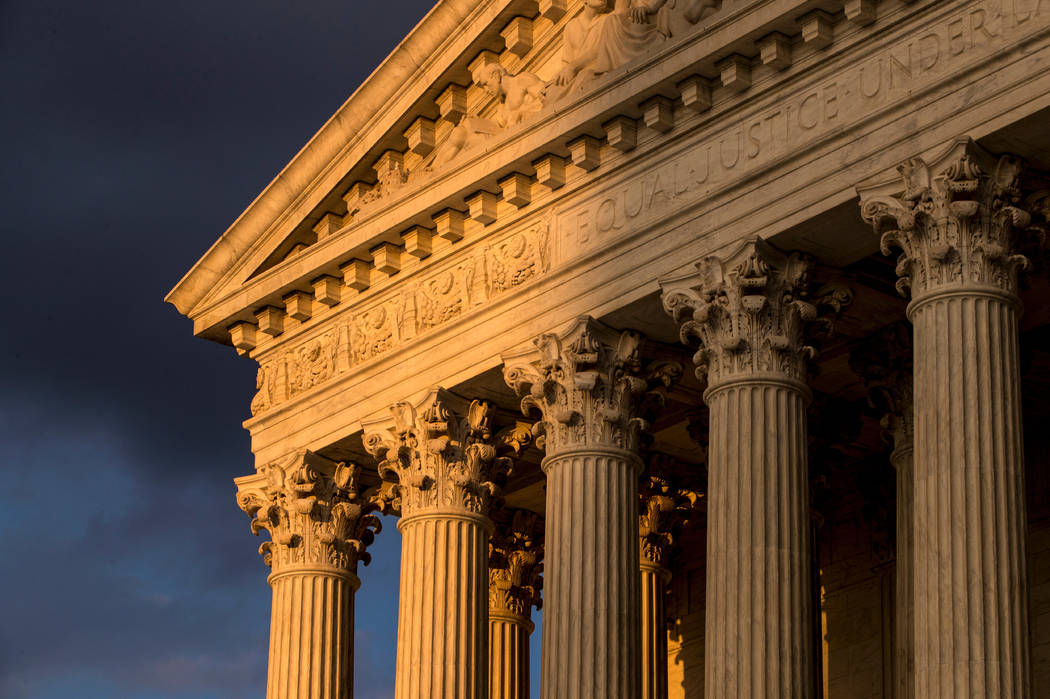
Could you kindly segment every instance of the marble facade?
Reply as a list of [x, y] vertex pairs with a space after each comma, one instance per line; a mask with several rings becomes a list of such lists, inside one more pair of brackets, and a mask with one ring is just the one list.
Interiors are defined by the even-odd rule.
[[[269, 540], [261, 546], [273, 591], [268, 699], [352, 696], [354, 594], [367, 580], [368, 547], [376, 536], [401, 536], [401, 560], [395, 694], [400, 699], [530, 697], [529, 664], [540, 664], [540, 695], [550, 699], [727, 697], [1040, 697], [1050, 685], [1050, 448], [1039, 428], [1050, 386], [1050, 278], [1043, 249], [1050, 220], [1050, 1], [1032, 0], [442, 0], [167, 296], [201, 337], [225, 344], [258, 364], [257, 393], [244, 397], [257, 472], [237, 479], [237, 502]], [[528, 657], [533, 611], [543, 606], [542, 654]], [[397, 517], [397, 532], [381, 530], [378, 513]]]

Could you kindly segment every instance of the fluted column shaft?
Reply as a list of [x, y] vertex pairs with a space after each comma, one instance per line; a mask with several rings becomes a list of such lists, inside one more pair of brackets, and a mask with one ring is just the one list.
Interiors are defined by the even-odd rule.
[[910, 699], [914, 698], [914, 613], [915, 607], [914, 584], [914, 517], [913, 445], [909, 443], [896, 446], [890, 458], [896, 470], [896, 540], [894, 630], [894, 683], [896, 699]]
[[547, 455], [541, 464], [547, 478], [541, 696], [545, 699], [637, 699], [640, 693], [639, 503], [638, 482], [643, 466], [637, 452], [641, 432], [661, 398], [656, 388], [667, 386], [681, 375], [681, 365], [665, 362], [642, 366], [643, 337], [635, 331], [617, 331], [589, 317], [581, 317], [566, 333], [541, 335], [535, 342], [535, 349], [505, 357], [504, 379], [523, 397], [522, 409], [539, 411], [543, 418], [532, 429], [544, 442]]
[[515, 614], [490, 610], [489, 627], [490, 660], [489, 673], [489, 699], [530, 699], [529, 689], [529, 638], [534, 628], [533, 624], [530, 620]]
[[642, 699], [665, 699], [668, 695], [668, 657], [665, 601], [667, 585], [670, 579], [670, 571], [643, 558], [640, 566], [641, 578], [640, 596], [641, 600], [641, 665]]
[[353, 696], [353, 634], [354, 596], [361, 583], [353, 573], [339, 574], [330, 570], [288, 570], [271, 575], [269, 581], [273, 590], [267, 688], [266, 699], [348, 699]]
[[639, 633], [637, 485], [641, 464], [636, 455], [609, 450], [571, 452], [547, 457], [543, 465], [547, 476], [546, 525], [545, 610], [543, 627], [541, 696], [547, 699], [588, 699], [592, 697], [635, 699], [639, 685]]
[[298, 453], [285, 461], [264, 466], [254, 475], [236, 479], [238, 505], [252, 517], [251, 529], [256, 533], [266, 529], [272, 538], [259, 547], [265, 562], [273, 571], [269, 577], [272, 593], [267, 699], [350, 699], [353, 694], [353, 634], [354, 596], [361, 583], [356, 573], [358, 562], [369, 563], [365, 549], [382, 526], [372, 513], [377, 507], [358, 491], [359, 466], [352, 464], [336, 463], [307, 451]]
[[922, 602], [915, 607], [915, 696], [934, 699], [962, 697], [1029, 697], [1024, 478], [1016, 299], [1000, 293], [964, 291], [937, 295], [913, 302], [910, 310], [915, 342], [915, 451], [914, 456], [915, 544], [914, 599]]
[[491, 526], [486, 518], [456, 513], [432, 513], [403, 519], [398, 524], [402, 537], [402, 547], [395, 694], [396, 699], [484, 699], [488, 690], [487, 671], [488, 659], [487, 570], [488, 538]]
[[1048, 226], [1050, 199], [1045, 193], [1025, 196], [1026, 163], [1014, 155], [993, 156], [968, 138], [960, 138], [931, 163], [913, 157], [898, 167], [902, 180], [861, 191], [863, 218], [875, 225], [884, 253], [898, 247], [898, 290], [912, 290], [908, 313], [914, 329], [914, 658], [914, 696], [924, 699], [1019, 698], [1030, 697], [1025, 529], [1026, 525], [1018, 338], [1019, 273], [1028, 263], [1020, 252], [1030, 230]]
[[812, 624], [809, 563], [808, 492], [805, 396], [800, 387], [791, 383], [755, 380], [730, 383], [709, 391], [710, 427], [708, 506], [708, 539], [705, 696], [732, 698], [812, 697], [813, 685], [810, 641]]

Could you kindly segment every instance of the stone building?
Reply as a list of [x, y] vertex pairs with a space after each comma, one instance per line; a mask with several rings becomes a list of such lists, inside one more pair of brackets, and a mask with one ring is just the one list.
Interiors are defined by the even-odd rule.
[[528, 697], [530, 615], [543, 600], [541, 694], [545, 698], [1050, 697], [1050, 379], [1050, 280], [1040, 251], [1050, 210], [1050, 0], [441, 0], [167, 296], [201, 337], [229, 345], [259, 364], [248, 422], [257, 471], [237, 479], [238, 503], [270, 540], [262, 545], [273, 593], [268, 689], [270, 699], [351, 696], [354, 601], [381, 512], [397, 515], [402, 550], [395, 689], [398, 699]]

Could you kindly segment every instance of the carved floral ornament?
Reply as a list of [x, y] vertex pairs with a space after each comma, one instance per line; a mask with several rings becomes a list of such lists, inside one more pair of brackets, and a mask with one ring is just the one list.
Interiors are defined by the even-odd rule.
[[639, 490], [640, 507], [639, 532], [642, 558], [646, 561], [659, 566], [666, 567], [672, 548], [681, 529], [692, 515], [701, 496], [696, 492], [676, 486], [668, 476], [661, 474], [648, 474], [641, 479]]
[[418, 283], [389, 293], [347, 316], [337, 327], [261, 361], [256, 383], [258, 391], [251, 403], [251, 415], [260, 415], [296, 396], [323, 384], [356, 366], [393, 350], [426, 331], [452, 321], [496, 297], [537, 279], [549, 270], [551, 259], [549, 224], [543, 219], [482, 246], [453, 265], [427, 274]]
[[882, 253], [888, 255], [893, 247], [902, 251], [897, 264], [897, 291], [906, 296], [909, 288], [914, 299], [941, 290], [974, 286], [997, 289], [1010, 295], [1018, 292], [1018, 272], [1026, 268], [1029, 260], [1018, 252], [1026, 234], [1034, 233], [1039, 243], [1043, 243], [1050, 206], [1050, 193], [1043, 191], [1024, 197], [1020, 184], [1027, 164], [1013, 154], [996, 158], [969, 139], [960, 139], [931, 165], [920, 158], [912, 158], [899, 165], [900, 181], [860, 190], [862, 217], [879, 233]]
[[681, 340], [687, 344], [693, 337], [700, 341], [700, 349], [694, 356], [699, 379], [705, 376], [712, 387], [734, 379], [765, 375], [803, 381], [806, 376], [807, 361], [815, 356], [817, 350], [806, 342], [805, 326], [818, 321], [826, 329], [830, 329], [830, 319], [818, 317], [818, 306], [838, 313], [852, 302], [853, 292], [842, 286], [826, 286], [811, 298], [808, 292], [812, 259], [801, 253], [785, 254], [757, 236], [741, 245], [736, 252], [724, 258], [709, 257], [697, 264], [697, 273], [661, 282], [663, 307], [680, 323]]
[[275, 573], [298, 567], [327, 568], [356, 574], [358, 560], [368, 564], [371, 556], [365, 551], [381, 528], [380, 520], [372, 513], [378, 508], [359, 491], [360, 467], [355, 464], [336, 463], [310, 452], [301, 452], [282, 463], [262, 466], [256, 475], [236, 479], [238, 506], [252, 517], [251, 528], [256, 535], [263, 530], [270, 532], [271, 540], [260, 545], [264, 561]]
[[534, 340], [535, 349], [520, 355], [504, 356], [504, 379], [522, 397], [521, 408], [527, 415], [533, 408], [540, 412], [542, 419], [533, 426], [533, 434], [550, 455], [581, 448], [601, 447], [637, 451], [641, 432], [648, 428], [652, 415], [663, 406], [663, 398], [657, 389], [668, 387], [681, 376], [682, 366], [673, 362], [656, 362], [644, 367], [641, 356], [644, 337], [636, 331], [617, 331], [589, 317], [582, 317], [564, 334], [545, 334]]
[[515, 426], [494, 435], [491, 423], [492, 406], [487, 402], [475, 400], [466, 405], [466, 400], [439, 388], [419, 405], [401, 401], [390, 408], [392, 420], [365, 427], [364, 446], [379, 462], [379, 474], [385, 481], [395, 484], [392, 490], [403, 519], [430, 511], [450, 511], [486, 516], [512, 466], [508, 452], [518, 453], [529, 441], [528, 433]]
[[501, 611], [528, 619], [532, 607], [541, 608], [543, 542], [542, 537], [542, 517], [530, 511], [515, 509], [502, 511], [489, 544], [489, 592], [490, 610]]

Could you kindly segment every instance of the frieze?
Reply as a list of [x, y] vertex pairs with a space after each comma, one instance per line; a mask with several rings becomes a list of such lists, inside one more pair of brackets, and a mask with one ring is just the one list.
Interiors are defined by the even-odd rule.
[[1050, 25], [1050, 3], [1045, 0], [985, 0], [954, 9], [918, 30], [892, 41], [889, 46], [830, 78], [793, 93], [790, 98], [722, 128], [688, 150], [650, 166], [643, 175], [629, 175], [626, 182], [606, 189], [603, 194], [561, 209], [556, 215], [559, 263], [591, 252], [689, 206], [709, 199], [713, 193], [785, 157], [795, 156], [809, 146], [837, 133], [844, 133], [879, 110], [901, 100], [913, 99], [917, 93], [1013, 44], [1016, 39]]
[[257, 393], [251, 403], [252, 416], [257, 416], [358, 366], [386, 354], [423, 333], [452, 321], [498, 296], [531, 282], [551, 270], [550, 227], [546, 221], [540, 221], [508, 234], [495, 242], [480, 246], [425, 276], [416, 284], [406, 285], [335, 321], [333, 328], [318, 336], [314, 336], [261, 362], [256, 381]]

